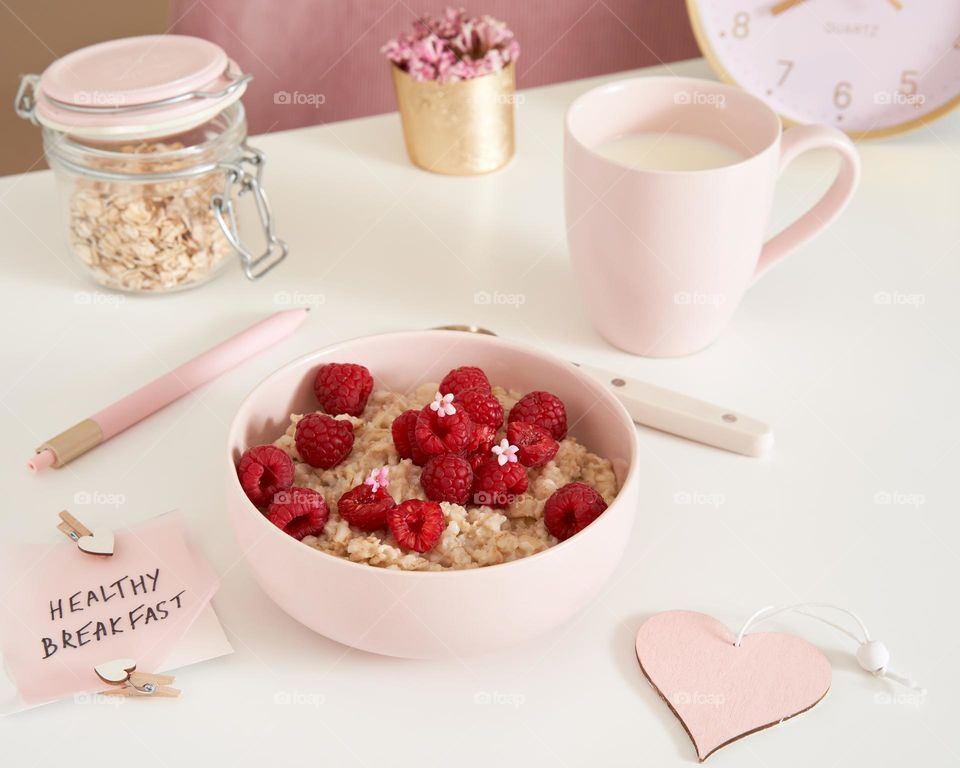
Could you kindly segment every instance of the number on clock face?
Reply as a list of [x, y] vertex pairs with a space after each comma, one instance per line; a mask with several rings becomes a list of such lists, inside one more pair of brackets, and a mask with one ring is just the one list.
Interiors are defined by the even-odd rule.
[[692, 20], [703, 51], [726, 77], [767, 102], [786, 119], [801, 123], [826, 123], [855, 134], [879, 133], [914, 123], [960, 102], [960, 3], [948, 0], [713, 0], [687, 0]]

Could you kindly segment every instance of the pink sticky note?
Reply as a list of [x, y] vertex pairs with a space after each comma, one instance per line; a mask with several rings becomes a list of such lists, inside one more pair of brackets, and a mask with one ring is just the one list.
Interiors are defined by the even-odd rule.
[[219, 581], [213, 569], [193, 552], [185, 538], [179, 513], [168, 513], [128, 529], [115, 531], [115, 553], [111, 556], [90, 555], [79, 550], [75, 544], [4, 546], [0, 553], [0, 644], [6, 668], [25, 704], [30, 705], [107, 688], [93, 670], [96, 665], [119, 658], [133, 658], [141, 672], [157, 672], [218, 589]]

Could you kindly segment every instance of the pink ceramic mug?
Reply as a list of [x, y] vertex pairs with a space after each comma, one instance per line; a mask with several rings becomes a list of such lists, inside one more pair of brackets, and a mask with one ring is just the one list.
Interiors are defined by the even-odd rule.
[[[627, 351], [645, 356], [664, 357], [694, 353], [717, 338], [755, 277], [831, 223], [849, 201], [859, 179], [859, 157], [847, 135], [826, 126], [797, 126], [782, 132], [779, 118], [764, 102], [733, 86], [692, 78], [648, 77], [624, 80], [596, 88], [579, 97], [567, 111], [565, 137], [565, 203], [569, 249], [591, 320], [606, 340]], [[601, 143], [636, 132], [680, 133], [719, 141], [744, 155], [742, 160], [715, 168], [676, 171], [638, 170], [599, 155], [595, 150]], [[765, 243], [776, 181], [781, 170], [801, 152], [826, 147], [837, 150], [842, 163], [833, 185], [810, 210]]]

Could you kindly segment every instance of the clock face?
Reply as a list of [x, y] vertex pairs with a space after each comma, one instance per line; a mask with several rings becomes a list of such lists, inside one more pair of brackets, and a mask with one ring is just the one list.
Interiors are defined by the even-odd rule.
[[700, 47], [720, 74], [766, 102], [790, 122], [827, 124], [856, 135], [880, 135], [901, 130], [941, 114], [960, 102], [960, 4], [955, 0], [688, 0], [688, 7]]

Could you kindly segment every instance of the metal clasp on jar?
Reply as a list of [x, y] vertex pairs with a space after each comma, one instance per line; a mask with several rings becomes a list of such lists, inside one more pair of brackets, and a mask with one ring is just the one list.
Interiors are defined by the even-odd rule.
[[16, 94], [14, 104], [15, 112], [20, 118], [28, 120], [35, 125], [38, 125], [36, 114], [36, 92], [37, 86], [40, 80], [40, 76], [35, 74], [22, 75]]
[[[227, 172], [223, 193], [212, 196], [211, 203], [216, 218], [227, 239], [240, 256], [244, 273], [248, 279], [253, 280], [261, 277], [286, 258], [288, 251], [287, 243], [276, 236], [272, 211], [261, 182], [265, 159], [262, 152], [244, 144], [243, 147], [245, 154], [236, 162], [218, 164]], [[238, 199], [248, 192], [252, 192], [267, 244], [264, 252], [257, 257], [240, 239], [233, 199], [234, 187], [239, 187], [237, 194]]]

